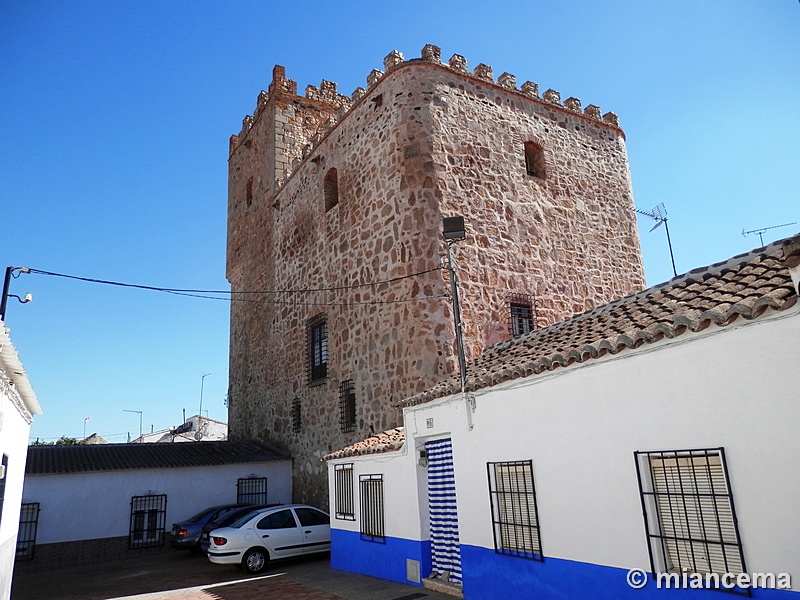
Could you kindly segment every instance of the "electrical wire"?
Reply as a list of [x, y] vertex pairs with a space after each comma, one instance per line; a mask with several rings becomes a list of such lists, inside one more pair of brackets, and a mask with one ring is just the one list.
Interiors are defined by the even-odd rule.
[[[403, 276], [396, 277], [380, 281], [355, 284], [347, 286], [336, 286], [321, 288], [306, 288], [275, 290], [245, 290], [241, 291], [170, 288], [120, 282], [58, 273], [30, 268], [25, 271], [29, 273], [63, 278], [85, 282], [166, 293], [182, 296], [230, 302], [245, 302], [265, 304], [304, 306], [340, 306], [392, 304], [433, 299], [450, 298], [447, 294], [442, 295], [407, 298], [389, 301], [382, 300], [341, 302], [327, 302], [276, 300], [245, 298], [240, 298], [236, 296], [291, 294], [306, 294], [316, 292], [343, 291], [388, 284], [442, 270], [442, 265], [433, 268]], [[212, 296], [207, 294], [217, 294], [222, 296]]]
[[272, 290], [245, 290], [241, 291], [221, 290], [167, 288], [127, 283], [83, 277], [46, 271], [30, 268], [29, 273], [59, 277], [93, 283], [171, 293], [184, 294], [268, 294], [291, 293], [302, 293], [346, 290], [392, 283], [402, 280], [419, 276], [444, 269], [441, 265], [427, 270], [385, 280], [342, 286], [337, 286], [318, 288], [307, 288]]

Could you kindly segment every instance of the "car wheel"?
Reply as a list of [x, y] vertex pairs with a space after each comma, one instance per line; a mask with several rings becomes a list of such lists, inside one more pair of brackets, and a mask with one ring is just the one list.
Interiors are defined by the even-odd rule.
[[242, 561], [242, 566], [247, 573], [254, 574], [262, 573], [265, 569], [269, 560], [268, 552], [264, 549], [254, 548], [246, 552]]

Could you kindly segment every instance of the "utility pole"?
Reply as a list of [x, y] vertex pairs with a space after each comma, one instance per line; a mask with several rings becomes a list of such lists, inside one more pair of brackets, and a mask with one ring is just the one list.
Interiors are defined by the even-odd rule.
[[462, 326], [456, 273], [452, 250], [452, 244], [467, 239], [463, 216], [443, 217], [443, 234], [447, 247], [447, 253], [450, 278], [455, 330], [460, 376], [461, 390], [463, 395], [465, 390], [466, 380], [466, 367], [463, 344]]
[[5, 317], [7, 305], [7, 299], [10, 297], [14, 297], [21, 303], [27, 303], [32, 300], [32, 296], [29, 292], [23, 299], [19, 295], [9, 294], [10, 282], [12, 275], [16, 278], [20, 275], [13, 275], [17, 270], [21, 274], [25, 274], [30, 273], [30, 269], [22, 267], [16, 267], [10, 266], [6, 268], [3, 287], [2, 296], [0, 299], [0, 320], [5, 321]]

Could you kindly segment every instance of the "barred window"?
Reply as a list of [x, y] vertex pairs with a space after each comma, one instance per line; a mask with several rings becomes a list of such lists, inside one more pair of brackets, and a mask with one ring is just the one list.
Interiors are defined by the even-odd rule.
[[22, 503], [21, 506], [19, 526], [16, 547], [16, 561], [32, 560], [34, 555], [38, 525], [38, 518], [40, 510], [40, 503], [34, 502], [32, 503]]
[[709, 449], [648, 452], [634, 452], [652, 572], [656, 572], [725, 573], [741, 574], [746, 571], [723, 447]]
[[527, 141], [524, 145], [525, 162], [527, 175], [545, 179], [546, 173], [546, 164], [544, 150], [542, 146], [535, 142]]
[[353, 380], [347, 380], [340, 383], [339, 406], [339, 414], [340, 428], [342, 432], [350, 432], [354, 431], [356, 424], [356, 408], [355, 385]]
[[487, 463], [495, 547], [497, 553], [542, 561], [543, 559], [531, 460], [521, 461]]
[[328, 354], [327, 337], [327, 315], [321, 314], [311, 319], [307, 324], [309, 375], [309, 383], [319, 382], [327, 377]]
[[361, 520], [360, 527], [361, 539], [369, 541], [380, 542], [385, 542], [384, 521], [383, 478], [379, 473], [372, 475], [360, 475], [360, 512]]
[[265, 477], [252, 475], [252, 476], [237, 479], [237, 503], [244, 504], [267, 504], [267, 478]]
[[355, 520], [354, 503], [353, 474], [353, 463], [347, 464], [335, 464], [334, 470], [335, 516], [337, 519], [350, 520]]
[[0, 521], [2, 520], [3, 508], [6, 484], [6, 482], [8, 475], [8, 455], [3, 454], [0, 464]]
[[167, 501], [166, 494], [148, 494], [150, 495], [136, 496], [132, 497], [129, 536], [129, 549], [160, 546], [164, 544], [165, 538], [166, 505]]
[[511, 336], [515, 337], [526, 334], [535, 329], [536, 329], [536, 318], [534, 297], [532, 295], [515, 293], [509, 295], [508, 299], [509, 305], [509, 328]]
[[291, 417], [292, 419], [292, 431], [296, 433], [300, 432], [302, 428], [302, 423], [301, 404], [299, 399], [295, 398], [292, 403]]

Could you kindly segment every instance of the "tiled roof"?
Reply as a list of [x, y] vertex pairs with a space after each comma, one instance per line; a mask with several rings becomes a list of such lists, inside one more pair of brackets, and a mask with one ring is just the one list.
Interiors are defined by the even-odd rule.
[[232, 442], [209, 442], [189, 444], [118, 444], [94, 445], [30, 446], [27, 453], [26, 475], [39, 475], [96, 472], [138, 469], [175, 468], [292, 460], [288, 455], [261, 441], [236, 441]]
[[[466, 391], [474, 391], [517, 378], [527, 377], [659, 341], [665, 338], [675, 338], [689, 332], [699, 332], [713, 324], [724, 327], [741, 319], [754, 320], [768, 312], [785, 311], [797, 303], [797, 286], [800, 279], [800, 234], [723, 262], [700, 268], [636, 294], [585, 312], [570, 319], [486, 349], [481, 356], [467, 366]], [[327, 459], [390, 451], [402, 447], [403, 440], [396, 437], [388, 444], [380, 434], [328, 455]], [[400, 406], [413, 406], [461, 392], [459, 377], [455, 374], [431, 388], [402, 402]], [[402, 436], [402, 429], [392, 430]]]
[[322, 460], [328, 460], [368, 454], [373, 454], [387, 452], [400, 449], [404, 442], [404, 427], [399, 427], [378, 434], [340, 450], [324, 456]]
[[[658, 341], [664, 338], [675, 338], [689, 331], [698, 332], [713, 324], [726, 326], [740, 319], [754, 320], [769, 310], [778, 311], [786, 310], [796, 303], [797, 295], [789, 269], [800, 254], [800, 234], [719, 263], [698, 269], [633, 295], [580, 314], [568, 320], [488, 348], [467, 367], [466, 391], [474, 391], [521, 377], [526, 377]], [[456, 374], [431, 388], [404, 401], [402, 406], [410, 406], [460, 392], [459, 378]]]

